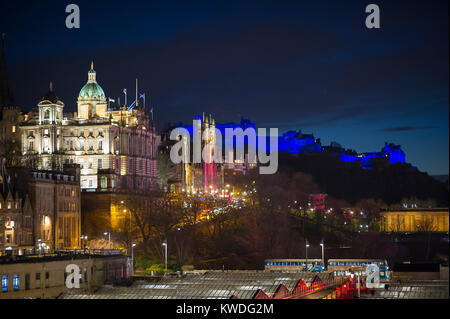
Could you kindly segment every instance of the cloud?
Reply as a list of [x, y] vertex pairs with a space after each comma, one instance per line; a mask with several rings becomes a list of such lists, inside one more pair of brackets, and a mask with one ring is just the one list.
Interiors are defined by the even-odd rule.
[[426, 129], [432, 129], [437, 127], [431, 126], [398, 126], [400, 127], [395, 127], [385, 128], [378, 131], [392, 132], [407, 131]]

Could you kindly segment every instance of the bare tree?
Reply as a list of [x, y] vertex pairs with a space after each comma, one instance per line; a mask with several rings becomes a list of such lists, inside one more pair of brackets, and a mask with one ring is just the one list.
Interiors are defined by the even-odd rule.
[[19, 142], [11, 138], [3, 138], [5, 139], [0, 139], [0, 158], [5, 159], [6, 161], [6, 166], [9, 167], [16, 167], [20, 166], [21, 161], [20, 160], [20, 146]]

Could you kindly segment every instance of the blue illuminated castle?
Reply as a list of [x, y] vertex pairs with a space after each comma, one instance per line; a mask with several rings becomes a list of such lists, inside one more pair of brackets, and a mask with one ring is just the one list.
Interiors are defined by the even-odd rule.
[[342, 161], [347, 162], [354, 162], [358, 161], [362, 163], [362, 168], [367, 169], [371, 169], [373, 166], [373, 160], [377, 158], [382, 158], [386, 159], [391, 163], [405, 163], [405, 153], [401, 150], [401, 146], [390, 143], [385, 143], [385, 145], [380, 152], [370, 152], [358, 154], [352, 154], [348, 152], [342, 152], [340, 157]]
[[312, 134], [303, 134], [300, 129], [299, 131], [289, 131], [280, 136], [278, 142], [279, 151], [283, 151], [288, 152], [293, 154], [297, 154], [305, 152], [322, 152], [322, 147], [320, 143], [320, 139], [316, 140]]
[[[344, 162], [360, 162], [363, 169], [372, 169], [376, 159], [383, 159], [390, 163], [405, 163], [405, 154], [399, 145], [391, 143], [385, 143], [384, 147], [378, 152], [374, 152], [358, 153], [354, 150], [346, 149], [336, 142], [332, 142], [327, 146], [322, 146], [320, 139], [316, 139], [313, 134], [304, 134], [301, 130], [295, 131], [291, 130], [284, 133], [278, 137], [278, 151], [294, 154], [311, 153], [326, 153], [339, 159]], [[218, 128], [224, 139], [225, 135], [225, 129], [230, 128], [235, 129], [240, 128], [244, 131], [248, 128], [256, 129], [255, 124], [249, 120], [245, 119], [241, 119], [240, 123], [225, 123], [223, 124], [215, 123], [215, 127]], [[177, 123], [174, 127], [181, 126], [185, 128], [192, 134], [193, 130], [192, 125], [184, 125]], [[270, 152], [269, 144], [267, 143], [265, 150]], [[196, 116], [195, 119], [202, 119], [202, 116]]]
[[374, 159], [385, 159], [389, 161], [389, 163], [405, 163], [405, 154], [402, 150], [400, 145], [396, 145], [391, 143], [386, 143], [380, 152], [374, 152], [358, 153], [353, 150], [344, 149], [339, 143], [333, 142], [328, 146], [322, 146], [320, 140], [314, 138], [314, 135], [310, 134], [304, 134], [300, 131], [288, 131], [279, 137], [279, 151], [288, 152], [294, 154], [300, 154], [306, 152], [323, 152], [340, 158], [344, 162], [360, 162], [363, 169], [371, 169], [374, 163]]

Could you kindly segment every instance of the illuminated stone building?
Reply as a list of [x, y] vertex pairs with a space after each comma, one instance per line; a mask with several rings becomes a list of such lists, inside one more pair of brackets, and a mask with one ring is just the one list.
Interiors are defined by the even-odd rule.
[[[49, 90], [37, 105], [39, 111], [26, 114], [19, 127], [20, 131], [22, 162], [28, 167], [39, 170], [62, 170], [65, 164], [78, 164], [80, 168], [80, 185], [82, 193], [83, 233], [96, 237], [96, 228], [88, 225], [102, 219], [103, 230], [112, 227], [114, 216], [119, 214], [118, 204], [130, 193], [144, 194], [156, 186], [156, 168], [155, 129], [145, 109], [136, 102], [134, 108], [125, 106], [109, 107], [105, 93], [97, 81], [96, 74], [92, 63], [86, 84], [81, 88], [77, 100], [77, 111], [73, 114], [63, 112], [65, 104], [58, 98], [51, 82]], [[106, 219], [98, 218], [102, 214]]]
[[448, 208], [435, 208], [431, 209], [421, 208], [415, 209], [388, 210], [380, 212], [381, 220], [381, 230], [385, 232], [449, 232], [449, 212]]
[[[182, 169], [184, 189], [190, 191], [203, 192], [214, 191], [218, 188], [222, 188], [223, 182], [223, 167], [221, 164], [214, 161], [216, 138], [216, 134], [215, 130], [216, 128], [214, 119], [203, 116], [201, 120], [197, 116], [196, 129], [205, 137], [202, 138], [201, 147], [202, 153], [206, 157], [199, 163], [194, 163], [192, 160], [191, 163], [184, 163], [184, 169]], [[185, 139], [183, 143], [188, 143]], [[209, 145], [209, 148], [204, 146]], [[192, 151], [195, 151], [192, 146]]]
[[0, 235], [0, 250], [15, 255], [19, 255], [56, 249], [79, 249], [81, 232], [81, 202], [78, 165], [66, 165], [63, 171], [40, 171], [21, 168], [2, 169], [0, 200], [0, 216], [4, 229]]
[[9, 254], [14, 255], [20, 255], [33, 250], [34, 246], [33, 235], [33, 211], [31, 205], [30, 199], [27, 194], [25, 194], [10, 187], [1, 174], [0, 179], [0, 256]]
[[[174, 171], [174, 175], [168, 181], [168, 191], [173, 192], [185, 191], [194, 192], [215, 192], [219, 189], [224, 189], [224, 185], [229, 184], [234, 184], [235, 180], [240, 176], [245, 175], [248, 171], [257, 167], [257, 163], [249, 163], [248, 158], [248, 141], [244, 139], [244, 160], [236, 158], [236, 137], [226, 137], [225, 132], [226, 129], [241, 130], [245, 131], [249, 127], [255, 129], [255, 124], [243, 118], [239, 124], [231, 123], [218, 124], [211, 116], [195, 116], [196, 123], [192, 125], [183, 125], [179, 122], [174, 125], [169, 125], [160, 135], [159, 151], [169, 154], [171, 147], [178, 141], [171, 141], [169, 137], [172, 130], [176, 128], [182, 128], [187, 130], [190, 136], [189, 147], [190, 152], [189, 157], [185, 159], [185, 163], [175, 164]], [[201, 143], [201, 152], [205, 151], [208, 159], [206, 163], [202, 157], [201, 163], [193, 163], [193, 152], [195, 152], [193, 147], [194, 125], [196, 125], [195, 130], [199, 132], [201, 137], [205, 133], [204, 138]], [[216, 149], [215, 145], [219, 138], [217, 132], [220, 132], [222, 145], [221, 164], [214, 161]], [[232, 143], [233, 147], [233, 154], [229, 154], [234, 160], [229, 163], [225, 161], [225, 146], [227, 141]], [[207, 144], [212, 145], [206, 150], [204, 149]], [[188, 142], [186, 138], [184, 141], [186, 147]]]
[[[185, 149], [189, 149], [190, 154], [186, 154], [183, 162], [174, 166], [174, 176], [168, 180], [168, 192], [175, 192], [183, 191], [196, 192], [206, 192], [215, 191], [223, 186], [224, 182], [224, 176], [223, 172], [224, 168], [223, 164], [214, 162], [216, 139], [216, 124], [213, 118], [204, 115], [195, 117], [195, 127], [191, 125], [182, 126], [181, 123], [171, 126], [161, 134], [159, 148], [160, 152], [164, 152], [169, 156], [171, 147], [181, 139], [180, 136], [178, 141], [171, 141], [169, 137], [172, 130], [178, 127], [185, 129], [189, 132], [189, 141], [184, 135], [183, 140]], [[205, 162], [202, 155], [199, 163], [194, 163], [194, 151], [206, 155], [207, 161]], [[199, 132], [198, 137], [201, 141], [199, 150], [194, 149], [194, 136], [195, 132]], [[204, 139], [201, 138], [204, 133]]]
[[31, 171], [29, 182], [30, 197], [34, 211], [34, 240], [36, 248], [42, 250], [65, 249], [79, 249], [81, 246], [81, 207], [80, 180], [80, 174], [78, 165], [65, 165], [64, 172], [60, 171]]
[[120, 188], [140, 190], [144, 191], [153, 187], [156, 177], [155, 148], [155, 132], [154, 127], [150, 125], [147, 112], [138, 106], [131, 110], [127, 106], [108, 110], [104, 91], [96, 81], [96, 74], [92, 64], [88, 74], [88, 80], [81, 90], [77, 99], [78, 111], [72, 116], [63, 112], [64, 104], [56, 95], [51, 84], [49, 90], [38, 104], [38, 114], [29, 114], [20, 126], [20, 130], [23, 160], [30, 166], [41, 170], [60, 169], [65, 164], [79, 164], [81, 168], [81, 188], [88, 191], [103, 190]]

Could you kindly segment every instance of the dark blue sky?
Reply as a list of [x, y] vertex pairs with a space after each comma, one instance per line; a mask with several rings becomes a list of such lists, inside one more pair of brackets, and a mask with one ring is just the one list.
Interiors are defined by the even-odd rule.
[[[196, 113], [210, 112], [219, 122], [239, 121], [241, 116], [251, 119], [260, 127], [278, 127], [281, 132], [291, 129], [301, 129], [306, 133], [314, 133], [325, 144], [335, 141], [360, 152], [380, 150], [385, 141], [401, 144], [406, 153], [407, 161], [432, 174], [449, 174], [449, 87], [448, 1], [170, 1], [74, 1], [81, 9], [81, 29], [65, 28], [67, 1], [2, 1], [0, 7], [0, 32], [7, 32], [7, 56], [10, 84], [18, 105], [27, 110], [36, 105], [52, 80], [56, 92], [66, 105], [66, 111], [75, 111], [77, 95], [87, 79], [87, 72], [93, 59], [98, 81], [108, 96], [117, 99], [124, 87], [134, 93], [134, 79], [138, 76], [142, 88], [154, 109], [158, 129], [169, 121], [189, 122]], [[370, 3], [379, 4], [381, 11], [381, 30], [365, 29], [365, 6]]]

